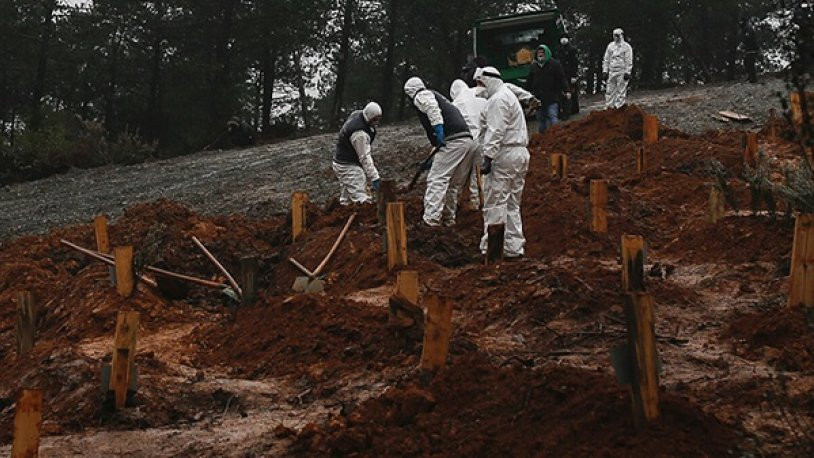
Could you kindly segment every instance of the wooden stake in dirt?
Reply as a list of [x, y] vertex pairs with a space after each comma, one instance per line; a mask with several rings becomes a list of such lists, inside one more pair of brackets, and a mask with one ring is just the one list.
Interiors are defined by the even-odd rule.
[[789, 306], [801, 305], [805, 307], [814, 307], [814, 214], [802, 214], [797, 217], [795, 229], [792, 252], [790, 276], [791, 280], [789, 299]]
[[717, 187], [713, 186], [710, 188], [707, 221], [714, 224], [725, 216], [725, 200], [721, 191]]
[[659, 121], [657, 116], [653, 115], [644, 115], [643, 120], [643, 140], [645, 145], [654, 144], [658, 142], [659, 138]]
[[116, 288], [120, 296], [125, 297], [131, 296], [134, 290], [133, 253], [133, 246], [114, 247], [114, 256], [116, 276]]
[[22, 389], [18, 396], [15, 410], [13, 440], [11, 455], [12, 458], [32, 458], [38, 456], [43, 399], [43, 391], [39, 389]]
[[309, 200], [308, 193], [303, 191], [298, 191], [293, 193], [292, 194], [291, 205], [292, 227], [292, 241], [296, 241], [298, 237], [306, 231], [307, 219], [307, 205]]
[[18, 293], [17, 307], [18, 313], [16, 325], [17, 349], [18, 356], [25, 354], [34, 346], [36, 332], [37, 310], [34, 300], [33, 294], [29, 291], [22, 291]]
[[647, 166], [645, 148], [642, 144], [637, 150], [636, 155], [636, 168], [637, 174], [641, 174], [645, 172]]
[[[801, 94], [797, 91], [792, 91], [790, 95], [792, 121], [795, 127], [800, 127], [803, 122], [803, 111]], [[805, 94], [807, 108], [810, 113], [814, 114], [814, 92], [807, 92]]]
[[396, 184], [395, 180], [389, 179], [381, 179], [379, 189], [377, 192], [377, 213], [380, 226], [386, 224], [386, 219], [387, 203], [396, 202], [397, 199], [396, 194]]
[[104, 215], [99, 215], [94, 220], [94, 228], [97, 247], [98, 252], [106, 254], [110, 253], [110, 247], [108, 231], [108, 218]]
[[387, 214], [386, 218], [387, 226], [387, 262], [388, 270], [392, 270], [394, 267], [407, 265], [407, 243], [406, 226], [404, 216], [404, 204], [401, 202], [387, 203]]
[[769, 142], [776, 142], [778, 135], [777, 129], [778, 131], [777, 121], [778, 123], [777, 116], [777, 111], [774, 107], [769, 110]]
[[241, 277], [242, 293], [241, 297], [242, 301], [240, 305], [247, 306], [253, 305], [256, 299], [256, 285], [258, 266], [258, 259], [255, 257], [245, 257], [241, 259]]
[[608, 189], [607, 180], [591, 180], [590, 185], [591, 215], [591, 228], [592, 232], [607, 233], [608, 228], [607, 217]]
[[757, 162], [758, 152], [758, 142], [757, 133], [753, 132], [747, 132], [745, 139], [745, 146], [744, 150], [743, 155], [744, 164], [755, 166]]
[[396, 282], [395, 295], [401, 296], [414, 304], [419, 304], [419, 285], [418, 272], [413, 270], [404, 270], [397, 273], [397, 278]]
[[644, 280], [645, 248], [645, 242], [642, 236], [623, 235], [621, 239], [622, 277], [622, 283], [623, 291], [627, 292], [632, 291], [645, 291]]
[[638, 428], [644, 427], [646, 423], [657, 419], [659, 415], [658, 386], [658, 373], [656, 339], [654, 327], [653, 302], [651, 295], [643, 292], [633, 292], [627, 295], [625, 304], [628, 332], [628, 344], [632, 361], [631, 393], [633, 408], [634, 422]]
[[489, 265], [499, 263], [503, 258], [503, 253], [505, 238], [505, 224], [502, 223], [498, 224], [491, 224], [487, 226], [487, 249], [484, 261], [485, 265]]
[[134, 311], [120, 311], [118, 314], [114, 342], [114, 346], [113, 357], [111, 367], [111, 384], [110, 388], [114, 391], [116, 409], [121, 409], [125, 407], [127, 392], [131, 382], [130, 378], [136, 351], [137, 332], [139, 324], [139, 313]]
[[423, 321], [424, 312], [419, 305], [419, 294], [418, 271], [398, 271], [396, 284], [394, 292], [389, 301], [389, 317], [388, 324], [400, 328], [409, 328], [416, 324], [423, 325]]
[[452, 315], [452, 301], [448, 298], [440, 297], [436, 295], [428, 295], [425, 301], [426, 309], [423, 346], [420, 364], [421, 370], [435, 371], [445, 366], [452, 329], [451, 319]]
[[479, 205], [478, 209], [482, 211], [485, 205], [485, 202], [483, 176], [481, 172], [481, 166], [476, 164], [475, 169], [475, 175], [478, 193]]
[[568, 156], [564, 154], [556, 153], [552, 153], [550, 157], [551, 163], [552, 177], [563, 178], [567, 176], [568, 162]]

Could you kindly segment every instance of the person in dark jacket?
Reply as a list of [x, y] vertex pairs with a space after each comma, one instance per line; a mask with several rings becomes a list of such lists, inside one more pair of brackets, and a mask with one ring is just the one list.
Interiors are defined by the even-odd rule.
[[369, 102], [364, 109], [352, 112], [339, 132], [332, 166], [340, 185], [340, 205], [371, 202], [371, 197], [367, 194], [366, 184], [369, 179], [374, 192], [378, 190], [380, 181], [379, 173], [374, 164], [371, 154], [371, 146], [376, 136], [376, 128], [382, 116], [382, 108], [375, 102]]
[[576, 47], [571, 44], [569, 36], [565, 33], [560, 40], [560, 47], [558, 52], [563, 69], [568, 83], [568, 87], [567, 91], [571, 93], [571, 97], [570, 101], [565, 99], [560, 111], [563, 119], [567, 119], [570, 115], [577, 114], [579, 110], [578, 93], [579, 95], [578, 80], [578, 73], [579, 69], [578, 58], [578, 53]]
[[536, 51], [535, 62], [531, 65], [527, 81], [527, 90], [540, 100], [541, 104], [537, 112], [537, 116], [539, 123], [538, 131], [543, 134], [547, 128], [559, 123], [559, 104], [560, 96], [564, 94], [569, 101], [571, 94], [567, 90], [568, 85], [564, 71], [560, 62], [553, 58], [550, 49], [545, 45], [540, 45]]

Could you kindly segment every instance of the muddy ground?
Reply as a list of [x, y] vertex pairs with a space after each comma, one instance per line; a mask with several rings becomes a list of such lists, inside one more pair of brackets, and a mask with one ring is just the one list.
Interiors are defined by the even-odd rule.
[[[748, 210], [748, 189], [735, 178], [742, 167], [741, 132], [725, 131], [694, 135], [664, 127], [659, 143], [648, 148], [648, 169], [637, 176], [634, 152], [641, 142], [642, 110], [632, 107], [593, 114], [533, 139], [523, 209], [527, 247], [525, 259], [484, 267], [477, 251], [481, 214], [461, 209], [457, 226], [434, 231], [420, 226], [421, 188], [402, 197], [407, 209], [409, 268], [418, 270], [422, 295], [443, 294], [454, 301], [453, 331], [447, 368], [429, 380], [417, 371], [422, 341], [413, 333], [388, 327], [387, 303], [395, 280], [381, 252], [382, 231], [373, 206], [309, 207], [309, 232], [293, 243], [285, 216], [210, 216], [168, 199], [133, 205], [110, 227], [113, 244], [131, 243], [160, 267], [218, 281], [224, 280], [189, 241], [195, 234], [234, 272], [242, 255], [259, 257], [260, 298], [255, 306], [234, 311], [230, 297], [200, 286], [180, 291], [141, 285], [133, 298], [121, 299], [109, 285], [108, 269], [58, 244], [61, 237], [91, 248], [94, 233], [88, 224], [59, 228], [45, 236], [26, 236], [0, 246], [0, 418], [0, 455], [9, 451], [16, 390], [25, 386], [45, 389], [43, 455], [220, 456], [473, 456], [621, 456], [804, 456], [814, 454], [814, 321], [805, 310], [787, 305], [788, 271], [794, 220]], [[615, 381], [608, 350], [625, 339], [618, 247], [621, 234], [640, 234], [647, 240], [646, 287], [655, 299], [656, 330], [663, 371], [660, 376], [662, 417], [642, 433], [632, 427], [629, 390]], [[103, 405], [98, 385], [100, 363], [110, 358], [117, 311], [138, 310], [141, 317], [138, 342], [139, 390], [128, 409], [115, 413]], [[294, 294], [289, 287], [298, 273], [286, 260], [292, 256], [311, 269], [319, 263], [352, 212], [357, 219], [327, 270], [325, 292], [313, 295]], [[713, 224], [706, 221], [710, 160], [715, 158], [733, 173], [730, 183], [742, 209]], [[19, 358], [14, 350], [15, 293], [31, 288], [42, 307], [35, 349]], [[609, 233], [597, 235], [589, 230], [589, 181], [595, 177], [609, 180]], [[761, 138], [760, 145], [776, 167], [798, 160], [793, 144]], [[568, 152], [570, 173], [563, 180], [550, 177], [548, 153]]]

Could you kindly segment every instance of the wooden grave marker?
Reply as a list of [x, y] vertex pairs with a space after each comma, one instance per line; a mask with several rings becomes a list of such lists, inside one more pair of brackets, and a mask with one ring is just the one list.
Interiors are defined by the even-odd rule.
[[[792, 91], [790, 94], [790, 100], [792, 121], [796, 129], [799, 128], [804, 122], [802, 97], [799, 91]], [[805, 91], [806, 107], [810, 115], [814, 115], [814, 92]]]
[[398, 272], [394, 292], [389, 301], [389, 324], [402, 329], [408, 328], [414, 325], [423, 326], [424, 316], [423, 310], [419, 305], [419, 291], [418, 272], [411, 270], [403, 270]]
[[563, 178], [567, 177], [568, 169], [568, 156], [564, 154], [556, 153], [552, 153], [550, 156], [550, 162], [552, 174], [552, 177]]
[[450, 339], [452, 332], [452, 311], [453, 307], [451, 299], [434, 295], [428, 295], [425, 300], [426, 310], [422, 353], [420, 361], [420, 369], [428, 371], [435, 371], [444, 367], [446, 362]]
[[752, 166], [756, 166], [757, 162], [758, 154], [758, 142], [757, 133], [753, 132], [747, 132], [745, 136], [745, 146], [743, 152], [743, 158], [744, 164]]
[[37, 389], [21, 389], [18, 396], [15, 410], [13, 440], [11, 452], [11, 458], [30, 458], [37, 457], [39, 452], [39, 447], [40, 431], [42, 420], [43, 390]]
[[725, 200], [723, 195], [719, 188], [713, 185], [710, 189], [708, 204], [708, 209], [707, 220], [711, 223], [715, 223], [724, 217], [725, 213]]
[[796, 220], [791, 260], [789, 306], [801, 305], [805, 307], [814, 307], [814, 214], [800, 214]]
[[625, 304], [625, 314], [627, 319], [629, 355], [631, 359], [631, 395], [633, 408], [634, 424], [640, 429], [649, 422], [659, 418], [659, 397], [658, 358], [654, 325], [653, 300], [649, 293], [637, 291], [627, 294]]
[[636, 152], [636, 168], [637, 174], [641, 174], [645, 172], [647, 165], [645, 148], [644, 145], [640, 145]]
[[591, 180], [590, 185], [591, 219], [591, 230], [594, 232], [607, 233], [608, 229], [607, 214], [608, 192], [607, 180]]
[[649, 115], [645, 114], [643, 118], [643, 141], [645, 145], [648, 145], [657, 143], [659, 139], [659, 120], [657, 116], [653, 115]]
[[387, 203], [397, 202], [396, 189], [396, 184], [395, 180], [389, 179], [381, 179], [379, 189], [377, 192], [377, 209], [378, 221], [381, 226], [386, 224]]
[[504, 222], [499, 224], [491, 224], [487, 226], [487, 250], [485, 258], [485, 264], [488, 265], [494, 264], [499, 262], [503, 259], [504, 253], [505, 231], [505, 226]]
[[292, 193], [291, 202], [292, 232], [292, 241], [296, 241], [306, 230], [307, 224], [307, 208], [309, 200], [308, 193], [303, 191], [297, 191]]
[[240, 259], [241, 273], [241, 306], [249, 306], [253, 305], [257, 298], [257, 287], [258, 259], [255, 257], [244, 257]]
[[135, 286], [133, 266], [133, 246], [114, 247], [114, 254], [117, 292], [123, 297], [127, 297], [131, 296], [134, 290]]
[[35, 341], [38, 310], [34, 300], [34, 297], [31, 291], [19, 291], [17, 298], [17, 319], [15, 328], [15, 332], [17, 340], [17, 352], [18, 356], [25, 354], [33, 348]]
[[394, 267], [407, 265], [407, 244], [406, 225], [404, 215], [404, 202], [392, 202], [387, 204], [387, 214], [386, 218], [387, 226], [387, 262], [388, 270], [392, 270]]
[[632, 291], [645, 291], [644, 278], [644, 268], [646, 253], [645, 241], [642, 236], [626, 235], [622, 235], [621, 240], [622, 278], [622, 283], [623, 291], [627, 292]]
[[137, 334], [139, 323], [139, 313], [135, 311], [119, 311], [117, 317], [116, 329], [114, 339], [114, 346], [109, 389], [114, 392], [115, 406], [117, 410], [125, 407], [127, 392], [131, 386], [136, 348]]

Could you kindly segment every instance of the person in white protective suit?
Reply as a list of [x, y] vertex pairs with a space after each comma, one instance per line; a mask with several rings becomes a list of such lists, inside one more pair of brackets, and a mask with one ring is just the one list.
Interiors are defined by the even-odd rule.
[[[487, 100], [481, 97], [477, 97], [474, 88], [470, 88], [462, 79], [456, 79], [452, 84], [450, 90], [450, 95], [454, 106], [459, 109], [465, 120], [473, 137], [477, 141], [480, 136], [481, 117], [487, 104]], [[480, 147], [476, 151], [472, 161], [473, 166], [470, 172], [469, 188], [470, 194], [470, 200], [469, 204], [471, 209], [476, 210], [480, 209], [478, 178], [476, 174], [474, 165], [481, 163], [480, 151]]]
[[476, 81], [485, 88], [488, 99], [485, 115], [486, 121], [481, 130], [480, 142], [483, 156], [482, 171], [484, 178], [485, 203], [484, 208], [484, 234], [480, 246], [482, 252], [486, 253], [488, 225], [505, 223], [504, 244], [504, 255], [509, 258], [523, 257], [525, 242], [520, 209], [525, 179], [529, 164], [528, 133], [523, 110], [519, 101], [512, 91], [502, 80], [499, 71], [493, 67], [486, 67], [476, 77]]
[[416, 76], [406, 80], [404, 87], [405, 94], [409, 97], [430, 142], [435, 148], [435, 154], [422, 164], [422, 170], [429, 170], [424, 200], [424, 208], [423, 221], [427, 226], [454, 225], [457, 207], [458, 192], [466, 183], [477, 147], [466, 121], [460, 111], [439, 92], [426, 88], [422, 80]]
[[367, 192], [366, 185], [368, 178], [374, 191], [378, 190], [380, 178], [371, 155], [371, 146], [376, 136], [376, 127], [381, 119], [382, 113], [381, 107], [376, 102], [370, 102], [363, 109], [352, 112], [343, 125], [339, 132], [332, 166], [340, 185], [340, 204], [363, 203], [370, 202], [371, 198]]
[[603, 79], [606, 80], [606, 108], [619, 108], [625, 104], [628, 84], [630, 79], [633, 65], [633, 51], [631, 45], [624, 40], [623, 30], [618, 28], [613, 31], [613, 40], [608, 46], [605, 53], [603, 63]]

